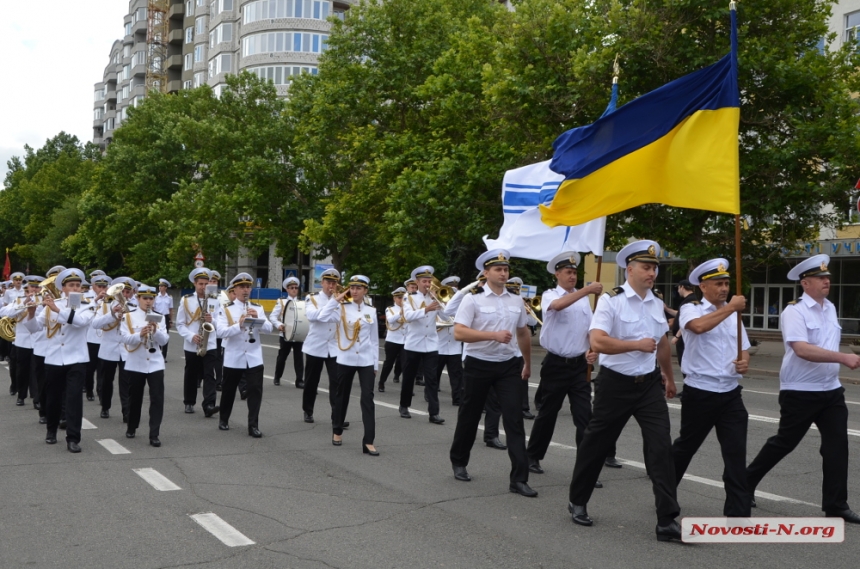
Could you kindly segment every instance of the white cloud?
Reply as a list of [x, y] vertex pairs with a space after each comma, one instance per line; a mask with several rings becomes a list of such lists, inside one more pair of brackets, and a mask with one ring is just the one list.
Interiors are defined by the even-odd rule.
[[0, 87], [0, 181], [5, 177], [7, 159], [13, 155], [23, 156], [25, 143], [37, 149], [48, 139], [63, 131], [75, 135], [83, 142], [92, 140], [93, 106], [93, 85], [102, 79], [112, 44], [123, 35], [123, 18], [128, 12], [129, 0], [39, 0], [24, 2], [3, 1], [3, 17], [0, 21]]

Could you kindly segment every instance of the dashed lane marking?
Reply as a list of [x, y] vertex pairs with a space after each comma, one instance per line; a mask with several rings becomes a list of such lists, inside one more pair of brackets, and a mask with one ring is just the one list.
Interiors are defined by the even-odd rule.
[[131, 452], [116, 441], [112, 439], [102, 439], [96, 441], [112, 454], [131, 454]]
[[155, 489], [159, 491], [171, 491], [180, 490], [182, 489], [155, 469], [146, 467], [148, 468], [143, 468], [133, 469], [134, 472]]
[[256, 543], [251, 540], [214, 513], [201, 513], [190, 516], [194, 521], [209, 532], [223, 543], [229, 547], [252, 545]]

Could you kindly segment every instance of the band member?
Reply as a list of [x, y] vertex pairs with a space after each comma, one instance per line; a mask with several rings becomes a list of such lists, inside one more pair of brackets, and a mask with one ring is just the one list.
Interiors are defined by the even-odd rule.
[[309, 332], [304, 342], [302, 350], [306, 357], [305, 384], [302, 403], [305, 423], [314, 423], [314, 406], [323, 366], [325, 366], [329, 380], [329, 399], [332, 411], [331, 418], [335, 420], [335, 404], [338, 384], [337, 380], [336, 357], [339, 351], [335, 334], [335, 323], [318, 320], [319, 312], [331, 299], [334, 295], [341, 277], [337, 269], [326, 269], [321, 276], [321, 292], [309, 295], [306, 301], [306, 314], [309, 324]]
[[111, 281], [111, 286], [119, 284], [124, 285], [118, 297], [106, 298], [92, 320], [92, 326], [101, 332], [101, 341], [98, 354], [99, 361], [97, 372], [102, 377], [98, 382], [101, 386], [101, 418], [109, 418], [109, 411], [112, 405], [112, 401], [114, 378], [117, 378], [120, 403], [124, 424], [128, 419], [129, 391], [129, 382], [124, 366], [124, 358], [126, 351], [122, 343], [119, 326], [124, 313], [135, 310], [137, 305], [134, 299], [134, 281], [128, 277], [117, 277]]
[[379, 453], [374, 446], [375, 432], [375, 415], [373, 390], [375, 377], [378, 369], [378, 328], [375, 309], [364, 301], [369, 287], [369, 278], [360, 274], [350, 277], [348, 288], [352, 301], [345, 300], [347, 290], [333, 298], [319, 311], [318, 320], [336, 323], [336, 338], [339, 350], [337, 356], [338, 390], [334, 415], [332, 444], [339, 447], [342, 443], [343, 427], [354, 377], [358, 374], [361, 393], [360, 402], [364, 432], [362, 444], [363, 453], [378, 457]]
[[[31, 358], [31, 374], [36, 380], [39, 401], [37, 405], [34, 401], [34, 407], [39, 411], [39, 424], [47, 424], [47, 418], [46, 414], [47, 404], [47, 394], [44, 387], [46, 379], [45, 370], [45, 356], [48, 350], [48, 338], [47, 340], [45, 329], [41, 329], [35, 332], [30, 331], [33, 342], [33, 354]], [[60, 266], [50, 268], [45, 278], [55, 277], [66, 268]], [[65, 414], [65, 402], [61, 403], [61, 415], [59, 425], [59, 429], [65, 429], [66, 425]]]
[[142, 284], [138, 290], [139, 310], [125, 314], [123, 322], [120, 326], [121, 337], [126, 349], [125, 368], [129, 376], [130, 390], [129, 415], [126, 438], [134, 438], [140, 422], [145, 386], [149, 384], [149, 440], [151, 446], [160, 447], [161, 443], [159, 437], [164, 405], [164, 372], [165, 366], [161, 348], [169, 339], [164, 318], [158, 323], [150, 322], [147, 317], [154, 313], [153, 308], [156, 292], [154, 288]]
[[[87, 344], [89, 359], [85, 382], [87, 401], [94, 401], [94, 395], [98, 394], [100, 405], [101, 399], [103, 375], [99, 368], [100, 366], [98, 355], [102, 340], [103, 330], [91, 325], [87, 332]], [[94, 321], [96, 315], [102, 314], [104, 299], [107, 289], [112, 279], [101, 271], [96, 271], [101, 274], [91, 274], [91, 294], [89, 298], [94, 315]]]
[[81, 430], [83, 405], [82, 394], [88, 356], [86, 344], [86, 333], [94, 314], [91, 310], [76, 308], [69, 298], [70, 293], [80, 293], [80, 284], [84, 279], [84, 273], [77, 269], [66, 269], [57, 276], [56, 282], [62, 289], [64, 298], [54, 300], [49, 294], [43, 299], [42, 306], [38, 308], [34, 305], [28, 308], [28, 318], [24, 323], [31, 332], [44, 328], [48, 339], [48, 350], [45, 358], [47, 405], [47, 429], [46, 442], [54, 445], [57, 441], [56, 436], [61, 414], [62, 399], [65, 391], [67, 427], [66, 432], [67, 449], [74, 453], [80, 452]]
[[437, 312], [444, 308], [430, 292], [430, 287], [434, 271], [433, 266], [425, 265], [412, 270], [411, 279], [417, 283], [418, 290], [406, 296], [403, 304], [405, 320], [409, 323], [404, 349], [406, 353], [399, 409], [402, 418], [412, 418], [409, 409], [412, 401], [413, 387], [420, 368], [425, 382], [424, 394], [428, 404], [429, 419], [431, 423], [443, 424], [444, 420], [439, 413], [438, 386], [436, 375], [438, 360], [438, 336], [436, 330]]
[[15, 298], [12, 302], [0, 309], [0, 317], [7, 317], [16, 321], [15, 336], [12, 346], [12, 352], [16, 361], [14, 383], [17, 396], [16, 406], [25, 406], [28, 390], [35, 404], [38, 402], [39, 393], [34, 377], [31, 378], [31, 362], [33, 350], [33, 336], [26, 327], [19, 324], [27, 317], [27, 304], [40, 302], [38, 295], [42, 278], [37, 276], [25, 276], [23, 280], [22, 290], [24, 294]]
[[[410, 278], [403, 282], [406, 289], [406, 298], [410, 295], [418, 290], [418, 286], [415, 280], [410, 277]], [[415, 379], [415, 385], [420, 386], [425, 386], [423, 375], [423, 366], [419, 364]], [[406, 353], [404, 349], [402, 353], [402, 362], [405, 369]], [[408, 321], [404, 330], [405, 335], [408, 330]], [[405, 345], [405, 339], [404, 341], [404, 347]]]
[[[530, 360], [531, 336], [526, 324], [526, 314], [521, 298], [510, 293], [505, 286], [509, 276], [509, 253], [501, 248], [484, 252], [476, 261], [476, 267], [486, 275], [487, 281], [480, 293], [465, 295], [455, 316], [455, 339], [464, 342], [464, 398], [459, 411], [450, 456], [455, 479], [470, 482], [471, 478], [466, 469], [489, 389], [494, 388], [498, 397], [508, 441], [508, 452], [511, 464], [509, 491], [528, 497], [536, 497], [538, 493], [528, 486], [528, 465], [521, 402], [521, 381], [527, 381], [530, 376]], [[524, 359], [521, 366], [511, 341], [517, 341]]]
[[841, 330], [834, 305], [827, 298], [830, 288], [829, 256], [824, 254], [811, 257], [799, 263], [788, 274], [788, 280], [799, 281], [804, 292], [799, 299], [788, 304], [779, 317], [785, 349], [780, 372], [780, 420], [777, 434], [770, 438], [747, 469], [748, 490], [752, 494], [764, 476], [799, 444], [813, 423], [820, 431], [823, 478], [822, 485], [822, 509], [827, 517], [840, 517], [850, 523], [860, 523], [860, 516], [848, 507], [848, 454], [849, 450], [847, 428], [848, 412], [839, 375], [840, 363], [851, 369], [860, 368], [860, 355], [839, 352]]
[[[436, 374], [437, 387], [441, 385], [441, 377], [444, 369], [447, 368], [452, 397], [452, 405], [457, 406], [461, 405], [463, 392], [462, 369], [462, 343], [454, 339], [453, 326], [437, 326], [438, 344], [438, 362]], [[441, 281], [442, 286], [449, 286], [456, 295], [460, 278], [456, 276], [449, 276]], [[445, 308], [445, 313], [454, 315], [459, 304], [460, 300], [457, 301], [457, 306], [451, 307], [452, 296]], [[453, 323], [453, 319], [445, 318], [445, 323]]]
[[274, 377], [274, 385], [279, 385], [285, 368], [287, 358], [292, 350], [294, 359], [294, 370], [296, 379], [295, 386], [300, 389], [304, 388], [304, 360], [302, 352], [303, 342], [287, 341], [284, 337], [285, 324], [284, 320], [286, 304], [290, 300], [294, 302], [299, 300], [300, 284], [299, 279], [291, 276], [283, 280], [282, 287], [288, 292], [288, 298], [278, 300], [270, 316], [270, 320], [275, 328], [280, 332], [279, 339], [279, 348]]
[[[170, 282], [163, 278], [160, 278], [158, 287], [159, 291], [153, 306], [154, 311], [164, 316], [166, 330], [169, 332], [172, 323], [174, 319], [174, 304], [172, 296], [168, 293], [168, 289], [172, 286]], [[163, 358], [166, 360], [168, 349], [169, 341], [162, 346]]]
[[[18, 395], [17, 380], [18, 371], [17, 368], [17, 349], [16, 344], [3, 340], [6, 344], [4, 348], [4, 354], [9, 358], [10, 387], [9, 391], [10, 395]], [[11, 276], [12, 287], [7, 289], [4, 293], [3, 300], [6, 306], [15, 304], [18, 298], [25, 296], [26, 291], [23, 285], [24, 274], [20, 272], [15, 272]]]
[[544, 292], [541, 301], [544, 322], [541, 328], [540, 343], [547, 353], [541, 365], [539, 388], [542, 394], [542, 403], [531, 432], [528, 447], [529, 471], [541, 474], [545, 471], [539, 463], [545, 456], [550, 444], [560, 409], [567, 397], [576, 432], [575, 439], [578, 448], [591, 418], [591, 386], [587, 380], [587, 366], [597, 361], [597, 354], [590, 350], [588, 333], [592, 320], [592, 311], [588, 295], [602, 293], [602, 285], [598, 281], [577, 290], [577, 267], [580, 261], [580, 254], [572, 251], [566, 251], [557, 255], [547, 263], [547, 271], [555, 277], [557, 286]]
[[[222, 339], [218, 338], [215, 352], [216, 356], [215, 371], [216, 391], [221, 391], [223, 379], [223, 354]], [[220, 287], [221, 275], [217, 270], [210, 270], [210, 279], [209, 283]], [[240, 394], [244, 394], [243, 384], [240, 384]], [[242, 400], [246, 399], [243, 395]]]
[[[219, 312], [215, 331], [224, 341], [224, 377], [220, 405], [219, 430], [229, 430], [229, 420], [240, 380], [244, 380], [247, 386], [248, 426], [249, 435], [256, 438], [263, 437], [259, 428], [259, 412], [262, 400], [264, 367], [259, 332], [272, 332], [272, 323], [266, 319], [265, 312], [261, 306], [250, 302], [250, 294], [254, 281], [248, 273], [240, 273], [229, 283], [236, 293], [236, 300]], [[248, 318], [254, 319], [251, 324], [245, 324]]]
[[657, 271], [660, 248], [655, 241], [643, 240], [626, 245], [617, 255], [617, 265], [626, 271], [626, 283], [601, 296], [592, 319], [589, 337], [591, 348], [598, 353], [601, 368], [597, 378], [591, 419], [579, 446], [570, 489], [568, 508], [575, 523], [588, 526], [594, 523], [585, 510], [605, 460], [631, 416], [637, 419], [644, 439], [645, 459], [656, 500], [658, 523], [655, 531], [658, 540], [680, 539], [680, 526], [675, 520], [680, 510], [676, 497], [676, 484], [671, 447], [670, 423], [666, 398], [673, 398], [676, 392], [671, 365], [670, 347], [666, 334], [668, 327], [661, 302], [651, 291]]
[[[202, 407], [206, 418], [211, 417], [220, 410], [216, 405], [217, 396], [215, 371], [218, 361], [216, 334], [217, 330], [216, 318], [219, 311], [216, 299], [207, 299], [206, 294], [206, 286], [210, 284], [210, 271], [205, 268], [195, 268], [189, 275], [189, 280], [194, 286], [195, 292], [182, 297], [176, 320], [176, 329], [184, 340], [185, 365], [183, 386], [185, 413], [194, 413], [197, 399], [197, 386], [199, 378], [203, 377], [203, 398]], [[205, 353], [201, 354], [204, 346], [203, 339], [207, 325], [216, 327], [216, 332], [209, 332], [205, 345]]]
[[393, 368], [394, 374], [394, 383], [399, 383], [402, 370], [403, 356], [403, 349], [406, 337], [406, 322], [403, 310], [403, 299], [407, 289], [403, 287], [399, 287], [391, 293], [395, 305], [386, 308], [385, 312], [387, 333], [384, 346], [385, 356], [378, 386], [379, 392], [384, 392], [385, 383]]

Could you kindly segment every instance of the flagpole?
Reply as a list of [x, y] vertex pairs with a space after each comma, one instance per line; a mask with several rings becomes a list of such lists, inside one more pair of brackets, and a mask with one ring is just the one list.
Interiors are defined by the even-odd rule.
[[[596, 256], [597, 261], [597, 265], [596, 276], [595, 282], [601, 282], [602, 256]], [[593, 370], [593, 366], [589, 363], [587, 366], [586, 382], [591, 382], [591, 375]], [[596, 310], [597, 304], [599, 300], [600, 294], [595, 294], [594, 310]]]
[[[741, 239], [740, 215], [736, 213], [735, 218], [735, 241], [736, 245], [735, 249], [736, 283], [736, 294], [741, 296], [742, 292]], [[737, 317], [737, 340], [738, 362], [742, 357], [742, 317], [739, 313]]]

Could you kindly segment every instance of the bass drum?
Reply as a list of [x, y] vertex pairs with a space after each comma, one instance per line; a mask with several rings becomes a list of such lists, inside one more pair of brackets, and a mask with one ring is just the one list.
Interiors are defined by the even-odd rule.
[[306, 305], [305, 301], [301, 301], [289, 299], [286, 303], [284, 309], [283, 321], [285, 325], [283, 334], [285, 341], [292, 342], [304, 342], [309, 332], [309, 322], [306, 316]]

